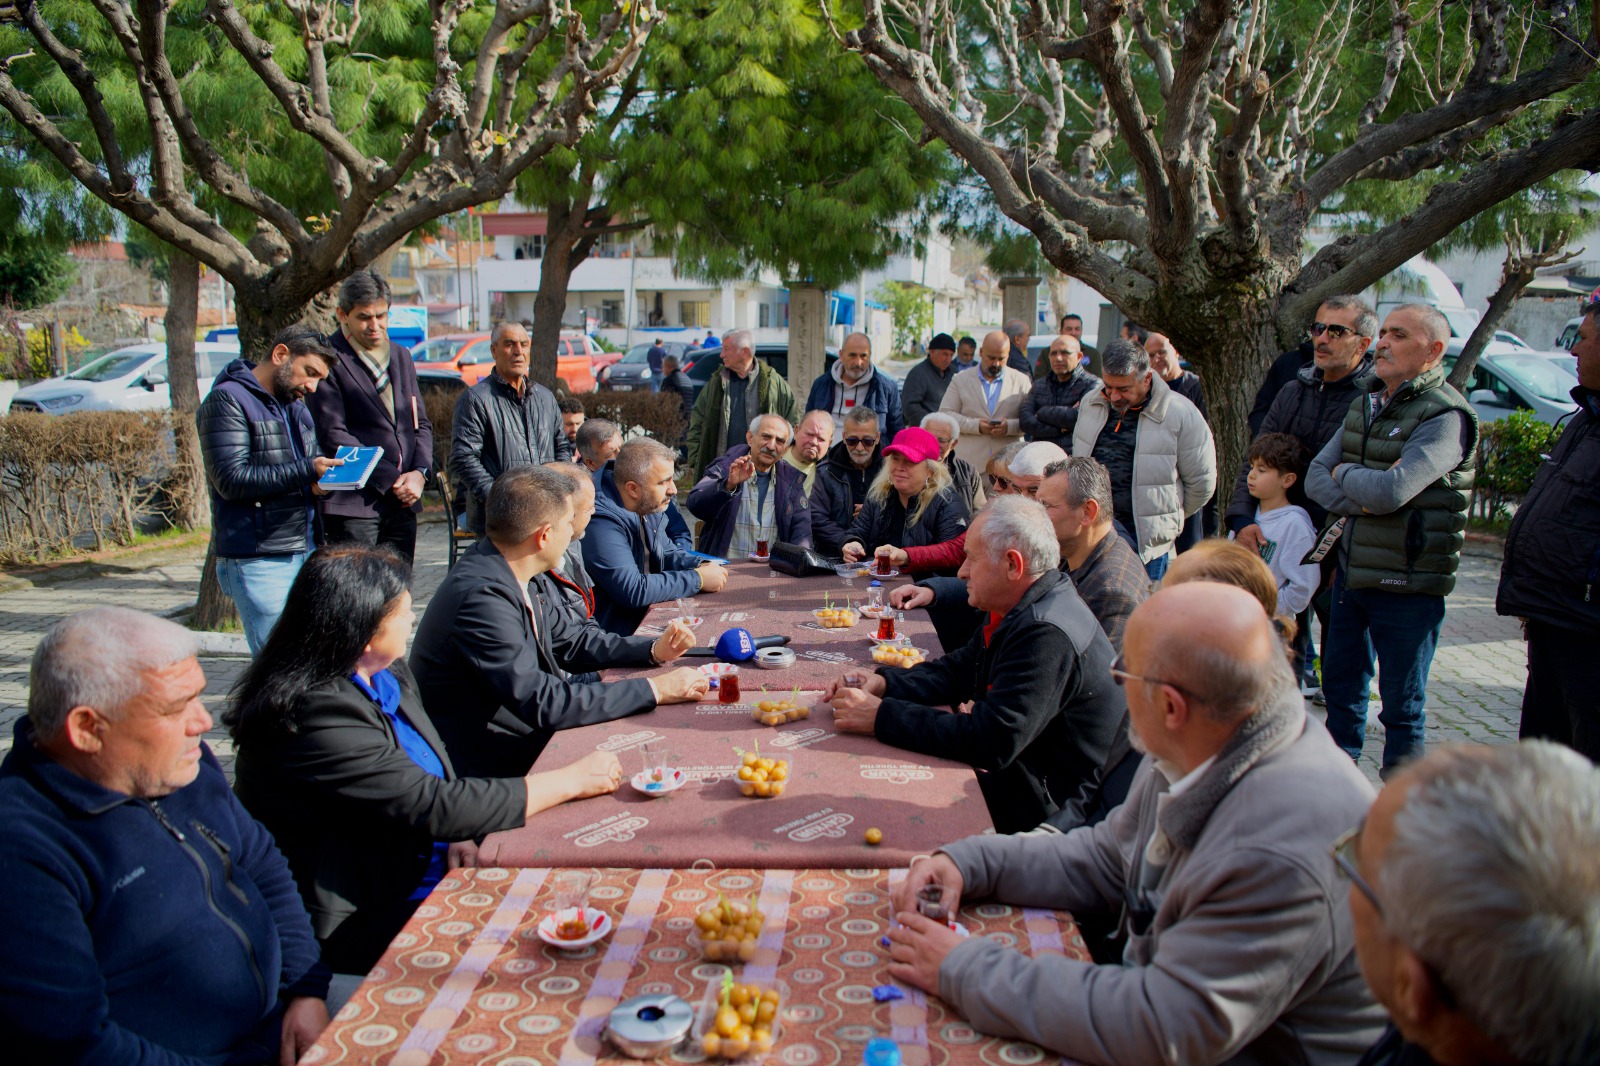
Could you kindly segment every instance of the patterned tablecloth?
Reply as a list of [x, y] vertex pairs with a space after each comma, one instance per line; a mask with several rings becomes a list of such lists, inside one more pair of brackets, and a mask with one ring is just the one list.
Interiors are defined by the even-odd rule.
[[[600, 1038], [607, 1016], [619, 1001], [646, 992], [672, 992], [695, 1004], [722, 966], [702, 960], [686, 942], [696, 912], [720, 892], [739, 897], [754, 893], [767, 921], [754, 958], [735, 979], [766, 982], [778, 977], [790, 986], [780, 1040], [767, 1059], [769, 1066], [855, 1066], [868, 1039], [884, 1035], [899, 1042], [905, 1066], [1016, 1066], [1060, 1060], [1033, 1045], [979, 1035], [937, 999], [908, 988], [900, 1001], [876, 1003], [871, 988], [889, 982], [887, 951], [878, 944], [889, 923], [888, 886], [903, 870], [604, 870], [590, 900], [616, 922], [614, 931], [598, 943], [573, 953], [548, 947], [534, 932], [550, 901], [549, 868], [460, 870], [440, 883], [302, 1062], [306, 1066], [364, 1063], [392, 1066], [479, 1064], [486, 1066], [590, 1066], [598, 1060], [629, 1063]], [[974, 935], [989, 936], [1027, 952], [1089, 958], [1069, 915], [981, 903], [963, 908], [960, 919]], [[690, 1063], [703, 1061], [697, 1046], [686, 1046], [662, 1061]]]
[[[764, 568], [736, 564], [728, 595], [696, 597], [702, 639], [740, 623], [756, 634], [792, 633], [801, 659], [790, 671], [744, 670], [741, 703], [667, 706], [645, 715], [557, 733], [540, 757], [536, 769], [563, 766], [598, 748], [616, 752], [629, 778], [642, 767], [639, 749], [646, 741], [664, 740], [689, 783], [670, 794], [647, 796], [626, 783], [615, 793], [543, 811], [527, 827], [490, 835], [479, 854], [484, 866], [745, 866], [754, 861], [769, 867], [906, 866], [914, 856], [993, 826], [971, 767], [890, 747], [871, 737], [836, 733], [826, 706], [805, 719], [770, 728], [752, 720], [752, 704], [763, 698], [760, 683], [769, 682], [772, 697], [789, 696], [797, 684], [801, 703], [816, 703], [822, 686], [846, 668], [838, 663], [805, 655], [837, 657], [864, 670], [873, 669], [865, 622], [849, 630], [815, 631], [807, 611], [844, 587], [837, 578], [769, 579]], [[740, 752], [759, 748], [763, 754], [791, 761], [785, 794], [772, 798], [744, 797], [734, 779]], [[939, 653], [924, 612], [905, 622], [919, 645]], [[678, 612], [674, 605], [654, 610], [645, 625], [663, 624]], [[884, 841], [876, 848], [863, 842], [866, 828], [881, 829]]]

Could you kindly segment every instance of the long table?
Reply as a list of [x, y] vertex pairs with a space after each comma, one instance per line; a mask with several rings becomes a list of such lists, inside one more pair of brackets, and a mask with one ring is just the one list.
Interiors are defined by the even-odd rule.
[[[887, 951], [878, 943], [891, 918], [887, 890], [905, 871], [876, 869], [602, 870], [591, 903], [610, 914], [616, 929], [595, 945], [573, 952], [549, 948], [533, 932], [549, 901], [550, 868], [459, 870], [441, 881], [307, 1055], [301, 1066], [339, 1066], [359, 1063], [410, 1066], [492, 1063], [496, 1066], [590, 1066], [597, 1061], [629, 1063], [600, 1038], [608, 1013], [619, 1001], [648, 991], [678, 994], [696, 1006], [706, 986], [723, 968], [702, 959], [686, 940], [696, 912], [721, 893], [740, 898], [753, 893], [767, 920], [754, 957], [735, 978], [766, 983], [780, 978], [791, 988], [781, 1036], [768, 1061], [773, 1066], [855, 1066], [868, 1039], [884, 1035], [899, 1042], [905, 1066], [991, 1066], [1060, 1060], [1031, 1044], [980, 1035], [937, 999], [907, 987], [899, 1001], [875, 1003], [872, 986], [889, 983]], [[963, 907], [958, 919], [975, 935], [989, 936], [1031, 954], [1089, 958], [1069, 914], [988, 903]], [[699, 1061], [698, 1048], [687, 1048], [667, 1061]]]
[[[672, 793], [651, 796], [625, 782], [616, 793], [543, 811], [528, 826], [488, 836], [480, 851], [481, 864], [502, 866], [715, 866], [814, 867], [901, 866], [949, 841], [993, 828], [971, 767], [894, 748], [868, 736], [838, 733], [827, 706], [784, 726], [769, 727], [752, 720], [752, 708], [767, 684], [773, 698], [794, 692], [808, 705], [819, 700], [821, 687], [851, 667], [873, 669], [868, 619], [847, 630], [822, 630], [809, 612], [829, 599], [842, 606], [847, 595], [865, 596], [863, 579], [849, 593], [838, 578], [771, 577], [765, 565], [743, 563], [732, 566], [729, 585], [721, 593], [694, 598], [698, 637], [709, 642], [730, 626], [744, 626], [754, 635], [789, 634], [799, 661], [789, 670], [768, 671], [744, 665], [741, 702], [667, 706], [642, 716], [557, 733], [540, 756], [535, 769], [563, 766], [597, 749], [614, 751], [629, 777], [642, 767], [638, 748], [648, 741], [665, 741], [689, 782]], [[791, 760], [792, 774], [781, 797], [743, 797], [735, 779], [742, 751], [758, 749], [766, 756]], [[938, 656], [940, 647], [924, 612], [913, 612], [903, 623], [917, 645]], [[670, 602], [652, 609], [641, 632], [658, 630], [679, 613]], [[607, 678], [646, 675], [660, 670], [608, 671]], [[881, 845], [865, 843], [869, 827], [882, 832]]]

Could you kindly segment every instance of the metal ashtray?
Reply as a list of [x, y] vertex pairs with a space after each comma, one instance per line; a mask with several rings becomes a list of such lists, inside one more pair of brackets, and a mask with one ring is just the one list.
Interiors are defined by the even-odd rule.
[[770, 647], [759, 650], [754, 657], [757, 666], [764, 669], [785, 669], [794, 665], [797, 660], [796, 652], [786, 647]]
[[683, 998], [668, 992], [635, 996], [622, 1002], [610, 1013], [605, 1035], [622, 1054], [632, 1058], [645, 1059], [661, 1057], [676, 1048], [687, 1038], [694, 1021], [694, 1011]]

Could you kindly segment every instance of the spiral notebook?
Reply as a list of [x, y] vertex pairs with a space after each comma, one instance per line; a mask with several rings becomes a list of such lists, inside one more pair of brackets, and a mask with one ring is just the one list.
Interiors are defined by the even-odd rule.
[[382, 449], [377, 447], [340, 446], [333, 457], [344, 460], [344, 465], [331, 468], [319, 480], [318, 485], [327, 490], [358, 490], [364, 487], [383, 454]]

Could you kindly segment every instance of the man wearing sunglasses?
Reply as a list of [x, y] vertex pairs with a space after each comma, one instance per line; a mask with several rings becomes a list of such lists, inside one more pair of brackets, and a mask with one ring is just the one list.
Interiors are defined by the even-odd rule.
[[[1357, 967], [1346, 885], [1327, 849], [1337, 835], [1361, 819], [1372, 799], [1372, 787], [1304, 708], [1280, 641], [1258, 601], [1240, 588], [1195, 581], [1156, 592], [1128, 620], [1122, 656], [1109, 672], [1126, 692], [1131, 741], [1148, 756], [1134, 777], [1127, 800], [1103, 822], [1058, 835], [975, 835], [915, 863], [891, 894], [899, 925], [890, 930], [891, 977], [937, 994], [983, 1032], [1028, 1040], [1059, 1054], [1101, 1064], [1350, 1063], [1379, 1037], [1384, 1020]], [[1027, 906], [1117, 915], [1124, 945], [1119, 963], [1098, 964], [1053, 954], [1028, 955], [986, 938], [965, 939], [915, 913], [916, 893], [930, 883], [940, 884], [951, 906], [987, 898]]]
[[881, 441], [877, 414], [869, 407], [854, 407], [843, 416], [840, 442], [834, 445], [819, 464], [810, 497], [811, 534], [814, 548], [823, 555], [838, 556], [846, 539], [846, 533], [865, 499], [867, 491], [882, 466]]
[[1386, 785], [1361, 826], [1335, 842], [1334, 859], [1353, 888], [1348, 895], [1357, 955], [1368, 986], [1390, 1015], [1391, 1027], [1361, 1061], [1361, 1066], [1414, 1066], [1519, 1063], [1592, 1063], [1600, 1059], [1600, 1023], [1594, 945], [1600, 938], [1600, 890], [1594, 875], [1595, 854], [1600, 853], [1600, 772], [1587, 760], [1554, 744], [1532, 741], [1514, 745], [1443, 748], [1406, 767]]

